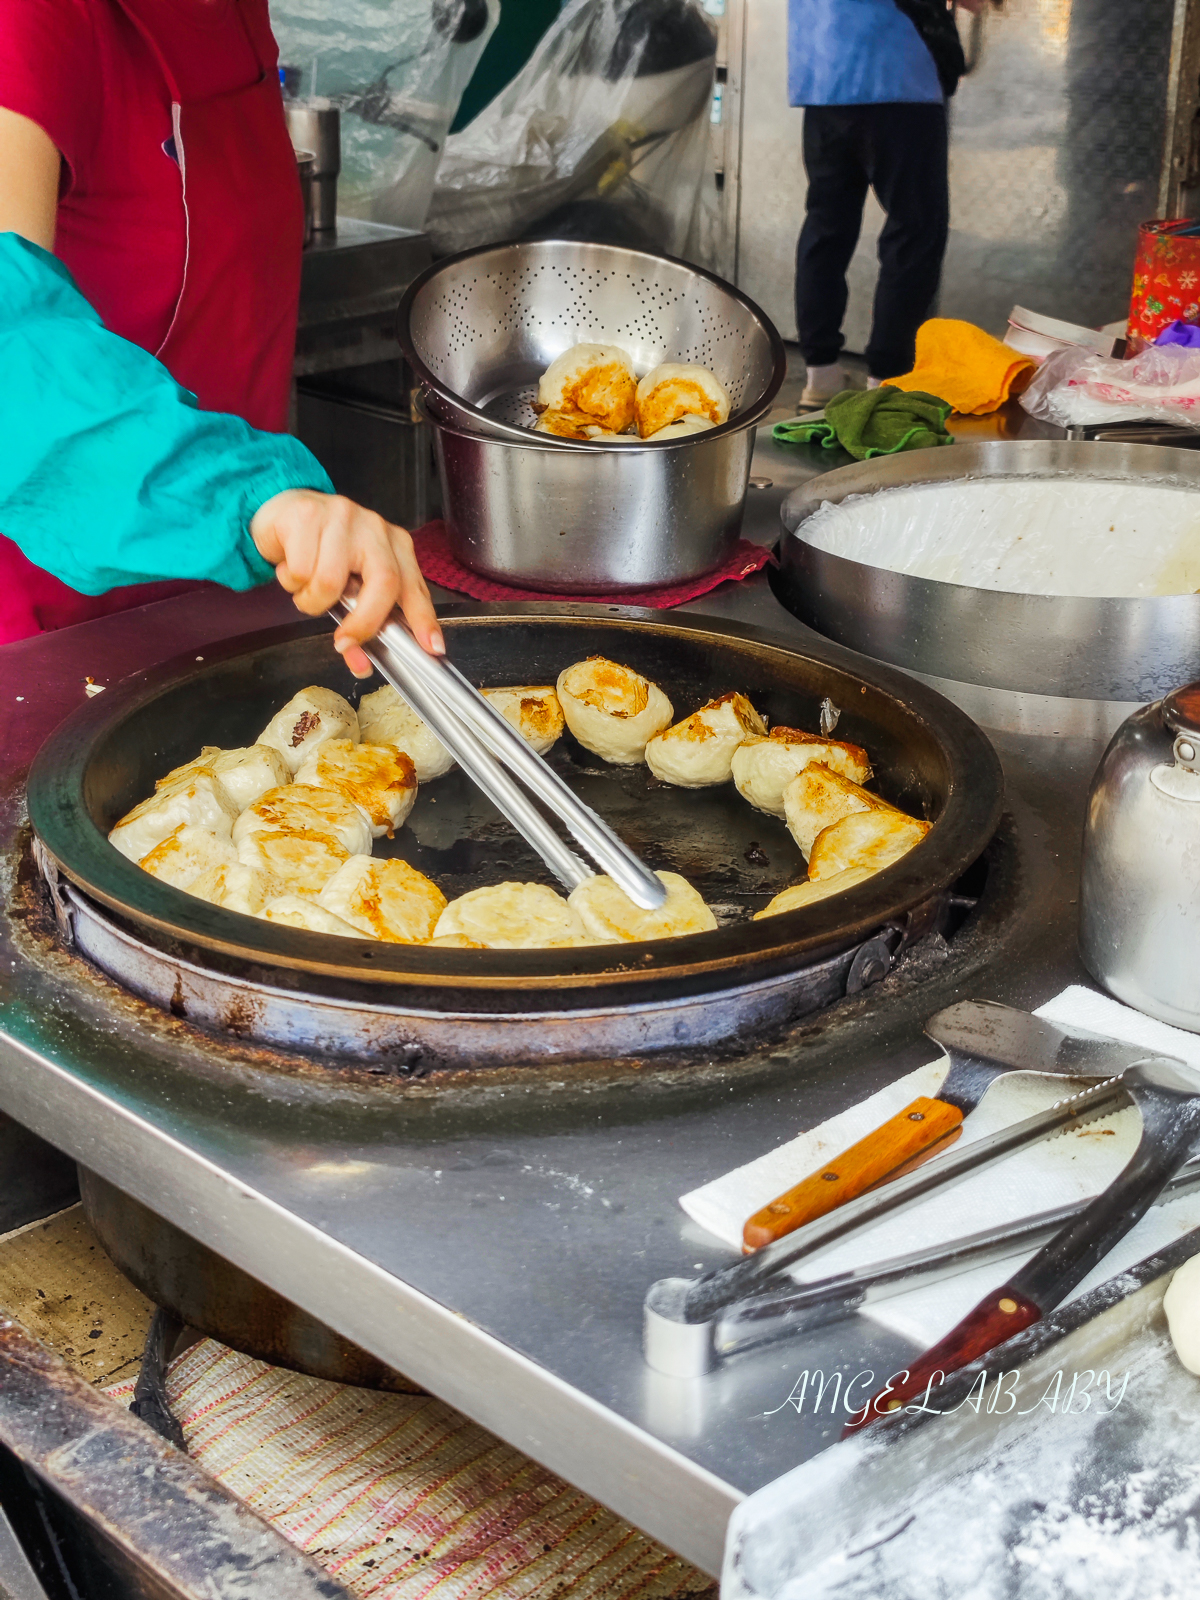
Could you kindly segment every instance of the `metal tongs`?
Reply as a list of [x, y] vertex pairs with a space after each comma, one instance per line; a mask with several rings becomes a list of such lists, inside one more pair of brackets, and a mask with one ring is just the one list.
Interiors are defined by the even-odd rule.
[[[591, 808], [583, 803], [482, 694], [444, 657], [433, 657], [419, 645], [398, 613], [394, 611], [377, 636], [361, 647], [376, 669], [425, 723], [516, 830], [520, 832], [569, 891], [596, 874], [564, 841], [508, 773], [514, 774], [562, 822], [582, 848], [637, 906], [656, 910], [667, 898], [664, 884]], [[339, 623], [353, 613], [361, 586], [353, 578], [341, 599], [329, 611]]]

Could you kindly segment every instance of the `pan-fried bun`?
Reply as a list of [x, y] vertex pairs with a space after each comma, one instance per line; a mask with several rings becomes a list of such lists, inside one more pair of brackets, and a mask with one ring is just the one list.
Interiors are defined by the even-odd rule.
[[809, 857], [816, 838], [826, 828], [854, 812], [888, 808], [881, 798], [817, 761], [807, 766], [787, 784], [783, 792], [784, 813], [788, 828], [805, 858]]
[[539, 755], [547, 753], [561, 736], [564, 726], [563, 711], [553, 686], [515, 686], [482, 690], [483, 694]]
[[706, 787], [730, 781], [734, 751], [751, 735], [766, 736], [767, 726], [746, 696], [735, 690], [711, 701], [686, 718], [653, 737], [646, 745], [645, 759], [652, 773], [664, 781], [683, 787]]
[[755, 914], [754, 921], [797, 909], [814, 903], [849, 889], [873, 876], [872, 869], [865, 867], [854, 867], [815, 882], [811, 880], [789, 887], [773, 898], [763, 910]]
[[637, 385], [635, 409], [638, 432], [644, 438], [652, 437], [689, 414], [702, 417], [715, 426], [727, 422], [730, 412], [730, 400], [727, 391], [711, 371], [698, 365], [665, 363], [652, 370]]
[[194, 825], [180, 825], [143, 858], [139, 864], [144, 870], [162, 881], [182, 889], [189, 889], [193, 882], [208, 870], [237, 860], [236, 850], [228, 838], [221, 838], [211, 830]]
[[316, 745], [327, 739], [349, 739], [357, 743], [360, 737], [358, 717], [353, 708], [342, 695], [321, 686], [311, 686], [299, 691], [271, 720], [256, 741], [279, 750], [293, 775], [300, 768]]
[[187, 887], [189, 893], [223, 908], [247, 915], [257, 915], [266, 903], [289, 892], [287, 885], [272, 874], [257, 868], [247, 866], [236, 860], [231, 864], [218, 866], [205, 873]]
[[434, 929], [434, 942], [459, 934], [486, 948], [511, 949], [570, 947], [591, 943], [578, 916], [568, 902], [544, 884], [507, 882], [471, 891], [449, 903]]
[[711, 930], [717, 927], [716, 919], [696, 889], [677, 873], [665, 872], [657, 874], [668, 891], [664, 905], [652, 911], [637, 906], [612, 879], [605, 875], [593, 876], [573, 890], [568, 902], [577, 912], [589, 936], [601, 943], [633, 942], [679, 936]]
[[200, 770], [186, 780], [162, 787], [127, 813], [108, 834], [109, 842], [130, 860], [140, 863], [159, 843], [181, 826], [189, 825], [208, 830], [222, 837], [228, 837], [238, 815], [237, 808], [218, 779], [208, 770]]
[[624, 433], [633, 421], [637, 383], [629, 355], [619, 347], [586, 343], [573, 346], [555, 359], [540, 380], [535, 408], [541, 415], [551, 411], [582, 426], [595, 425], [617, 434]]
[[325, 885], [318, 897], [319, 903], [354, 926], [382, 941], [414, 944], [428, 942], [447, 903], [445, 895], [428, 878], [402, 860], [352, 856]]
[[339, 794], [358, 808], [367, 819], [373, 837], [391, 836], [409, 815], [417, 796], [417, 782], [414, 764], [407, 755], [392, 745], [356, 744], [348, 740], [328, 740], [318, 746], [296, 774], [296, 785], [327, 789]]
[[631, 669], [598, 656], [571, 665], [560, 674], [556, 689], [567, 726], [581, 745], [612, 764], [634, 765], [642, 761], [648, 740], [670, 724], [673, 713], [670, 701], [660, 688]]
[[716, 424], [709, 419], [692, 413], [672, 423], [668, 424], [649, 436], [651, 441], [662, 441], [689, 436], [711, 430]]
[[809, 877], [813, 880], [824, 880], [854, 867], [863, 867], [872, 872], [878, 872], [897, 861], [923, 839], [930, 830], [931, 824], [911, 818], [897, 810], [883, 808], [849, 815], [822, 831], [814, 843], [809, 858]]
[[775, 727], [766, 739], [750, 738], [735, 752], [732, 763], [733, 780], [740, 794], [758, 809], [779, 817], [785, 816], [783, 792], [788, 783], [811, 762], [818, 762], [859, 784], [865, 783], [872, 773], [866, 750], [853, 744], [812, 735], [787, 727]]
[[364, 813], [358, 806], [334, 789], [305, 784], [293, 783], [287, 786], [267, 791], [256, 803], [241, 814], [233, 826], [233, 843], [239, 846], [253, 833], [311, 832], [325, 835], [337, 841], [348, 854], [369, 854], [371, 849], [371, 828]]
[[238, 846], [239, 861], [244, 865], [282, 881], [288, 892], [315, 897], [351, 853], [327, 833], [308, 830], [293, 830], [267, 833], [251, 833]]
[[257, 915], [262, 919], [310, 931], [360, 939], [364, 936], [362, 930], [351, 925], [314, 901], [292, 894], [286, 894], [268, 902]]
[[218, 778], [224, 789], [239, 811], [251, 805], [267, 790], [291, 782], [291, 771], [279, 751], [270, 746], [257, 744], [248, 747], [228, 749], [217, 747], [203, 747], [199, 757], [169, 773], [155, 784], [157, 790], [168, 788], [201, 772], [210, 773]]
[[454, 758], [423, 721], [391, 685], [387, 684], [363, 698], [358, 709], [362, 740], [368, 743], [394, 746], [405, 753], [413, 762], [418, 784], [423, 784], [446, 773], [455, 765]]

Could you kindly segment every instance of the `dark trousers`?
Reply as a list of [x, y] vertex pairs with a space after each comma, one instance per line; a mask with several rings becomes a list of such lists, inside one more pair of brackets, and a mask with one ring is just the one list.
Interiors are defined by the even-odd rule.
[[865, 352], [871, 376], [884, 379], [912, 370], [916, 329], [930, 314], [936, 297], [949, 226], [947, 118], [944, 105], [932, 103], [883, 103], [806, 108], [803, 129], [803, 156], [808, 178], [806, 218], [798, 241], [795, 292], [799, 344], [808, 366], [835, 363], [843, 344], [841, 328], [848, 297], [846, 272], [858, 240], [868, 188], [873, 189], [887, 217], [878, 242], [879, 271], [870, 338]]

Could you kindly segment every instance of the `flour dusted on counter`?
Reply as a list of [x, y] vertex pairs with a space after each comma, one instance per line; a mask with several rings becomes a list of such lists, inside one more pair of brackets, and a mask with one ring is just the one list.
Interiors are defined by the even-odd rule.
[[1159, 596], [1200, 591], [1200, 498], [1194, 491], [1161, 485], [1058, 478], [1036, 479], [987, 479], [882, 491], [824, 505], [800, 527], [805, 541], [819, 550], [874, 566], [947, 583], [1019, 593], [1106, 597]]

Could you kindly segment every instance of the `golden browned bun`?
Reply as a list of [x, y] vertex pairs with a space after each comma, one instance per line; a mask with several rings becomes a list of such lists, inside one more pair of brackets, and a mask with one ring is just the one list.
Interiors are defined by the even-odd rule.
[[711, 701], [686, 718], [653, 737], [646, 745], [645, 758], [650, 769], [658, 778], [679, 786], [702, 787], [725, 783], [731, 778], [733, 753], [750, 736], [766, 736], [767, 725], [744, 694], [734, 691]]
[[198, 758], [176, 769], [156, 782], [156, 790], [168, 788], [201, 772], [207, 772], [217, 777], [231, 800], [240, 811], [251, 805], [268, 789], [291, 782], [291, 772], [281, 754], [270, 746], [256, 744], [245, 748], [224, 749], [217, 747], [204, 747]]
[[306, 930], [353, 938], [364, 937], [360, 929], [349, 924], [314, 901], [292, 894], [285, 894], [266, 903], [258, 914], [259, 918]]
[[428, 943], [448, 900], [437, 886], [402, 859], [375, 859], [362, 855], [352, 856], [325, 885], [318, 897], [319, 903], [355, 927], [382, 941], [406, 943]]
[[884, 800], [817, 761], [807, 766], [787, 784], [783, 792], [784, 813], [788, 828], [806, 859], [817, 836], [826, 828], [853, 812], [888, 808]]
[[844, 891], [873, 876], [872, 869], [857, 866], [819, 881], [808, 881], [789, 887], [773, 898], [763, 910], [755, 914], [754, 921], [793, 910], [819, 901]]
[[257, 915], [266, 903], [288, 893], [288, 886], [274, 875], [257, 868], [246, 866], [236, 859], [232, 864], [218, 866], [206, 872], [187, 887], [189, 893], [223, 908], [247, 915]]
[[716, 919], [696, 889], [678, 873], [662, 872], [657, 875], [668, 891], [663, 905], [653, 911], [640, 908], [606, 875], [594, 876], [575, 888], [567, 903], [576, 910], [588, 935], [600, 943], [633, 942], [679, 936], [711, 930], [717, 927]]
[[610, 763], [630, 765], [643, 761], [647, 741], [671, 723], [672, 705], [660, 688], [631, 669], [598, 656], [571, 665], [560, 674], [556, 690], [567, 726], [580, 744]]
[[296, 774], [296, 785], [328, 789], [339, 794], [357, 807], [368, 820], [373, 837], [392, 836], [411, 811], [417, 795], [417, 782], [414, 764], [407, 755], [391, 744], [356, 744], [348, 740], [328, 740], [318, 746]]
[[562, 735], [564, 724], [563, 712], [554, 688], [550, 686], [515, 686], [482, 690], [483, 694], [539, 755], [547, 753]]
[[237, 818], [237, 808], [218, 779], [209, 770], [199, 770], [185, 780], [165, 785], [122, 817], [109, 833], [109, 842], [130, 859], [139, 863], [163, 840], [182, 826], [195, 826], [227, 839]]
[[195, 880], [211, 869], [238, 861], [236, 851], [229, 838], [221, 838], [211, 830], [193, 825], [180, 825], [143, 858], [139, 864], [144, 870], [162, 881], [187, 890]]
[[328, 832], [298, 830], [250, 833], [238, 846], [239, 860], [243, 865], [281, 881], [289, 893], [315, 897], [351, 854]]
[[628, 353], [617, 347], [594, 344], [579, 344], [565, 351], [553, 361], [540, 380], [535, 408], [541, 416], [550, 411], [583, 427], [594, 425], [616, 434], [624, 433], [633, 423], [637, 382]]
[[424, 722], [391, 685], [387, 684], [362, 699], [358, 712], [363, 742], [394, 746], [405, 753], [413, 762], [418, 784], [426, 783], [448, 772], [455, 764], [453, 758]]
[[768, 738], [750, 738], [735, 752], [732, 762], [733, 780], [740, 794], [758, 809], [780, 817], [784, 816], [783, 790], [794, 777], [812, 762], [818, 762], [859, 784], [864, 783], [872, 774], [866, 750], [847, 742], [828, 739], [783, 726], [772, 729]]
[[347, 854], [369, 854], [371, 849], [371, 828], [364, 813], [351, 801], [333, 789], [294, 783], [287, 786], [267, 791], [256, 803], [241, 814], [233, 825], [233, 843], [239, 847], [252, 833], [314, 832], [335, 839]]
[[512, 949], [568, 947], [590, 943], [578, 916], [565, 899], [543, 884], [508, 882], [473, 890], [449, 903], [436, 925], [435, 941], [459, 934], [487, 948]]
[[876, 873], [898, 860], [922, 840], [930, 830], [931, 824], [911, 818], [890, 807], [850, 814], [823, 830], [814, 842], [809, 858], [809, 878], [822, 881], [857, 866]]
[[650, 438], [690, 414], [701, 417], [716, 427], [729, 419], [730, 398], [723, 386], [709, 370], [697, 365], [665, 363], [652, 370], [637, 385], [635, 407], [637, 429], [642, 438]]
[[358, 716], [344, 696], [321, 686], [310, 686], [297, 693], [271, 720], [256, 741], [278, 750], [292, 773], [296, 772], [316, 745], [325, 740], [347, 738], [356, 743], [360, 737]]

